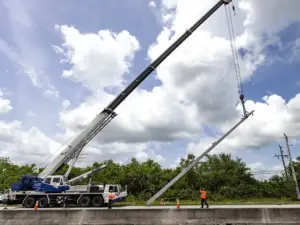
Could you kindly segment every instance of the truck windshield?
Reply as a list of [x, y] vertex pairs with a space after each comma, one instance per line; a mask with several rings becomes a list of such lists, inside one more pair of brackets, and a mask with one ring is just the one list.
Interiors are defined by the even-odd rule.
[[119, 188], [119, 192], [124, 192], [126, 190], [120, 185], [117, 187]]

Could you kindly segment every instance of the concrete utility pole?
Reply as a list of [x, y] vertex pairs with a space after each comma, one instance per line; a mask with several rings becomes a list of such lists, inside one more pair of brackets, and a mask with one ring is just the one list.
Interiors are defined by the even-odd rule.
[[290, 161], [290, 164], [292, 172], [293, 178], [295, 182], [296, 188], [297, 200], [300, 200], [300, 196], [298, 184], [295, 171], [293, 161], [291, 154], [290, 148], [289, 147], [288, 138], [286, 134], [284, 134], [285, 139], [288, 152]]
[[250, 113], [247, 113], [246, 111], [246, 115], [233, 127], [226, 133], [215, 142], [203, 153], [199, 156], [191, 163], [186, 167], [176, 176], [170, 181], [160, 190], [147, 201], [145, 205], [150, 206], [152, 203], [154, 201], [159, 197], [166, 191], [183, 176], [191, 169], [204, 157], [208, 157], [208, 154], [230, 134], [237, 128], [246, 120], [248, 119], [250, 115], [253, 115], [254, 111], [253, 109]]
[[277, 157], [279, 160], [279, 157], [281, 157], [283, 166], [284, 168], [286, 178], [288, 181], [289, 176], [288, 175], [286, 166], [285, 162], [284, 157], [288, 158], [288, 155], [284, 155], [283, 152], [282, 147], [283, 146], [279, 145], [280, 153], [280, 155], [275, 154], [274, 158], [275, 157]]

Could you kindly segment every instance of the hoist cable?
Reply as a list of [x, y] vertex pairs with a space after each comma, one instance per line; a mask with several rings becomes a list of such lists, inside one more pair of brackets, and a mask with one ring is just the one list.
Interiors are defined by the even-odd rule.
[[239, 94], [240, 93], [240, 89], [238, 75], [236, 64], [235, 56], [234, 51], [232, 40], [232, 34], [230, 29], [229, 28], [230, 25], [229, 20], [228, 14], [227, 7], [224, 7], [225, 9], [227, 23], [229, 34], [230, 43], [232, 52], [233, 60], [233, 64], [236, 76], [236, 80], [238, 89]]
[[227, 7], [225, 7], [225, 10], [227, 23], [229, 34], [230, 43], [232, 52], [234, 68], [235, 69], [237, 85], [239, 94], [241, 95], [242, 94], [241, 83], [240, 76], [239, 78], [238, 62], [236, 58], [236, 48], [235, 48], [233, 40], [235, 39], [233, 30], [231, 24], [232, 26], [232, 20], [229, 19], [230, 11], [228, 13]]
[[[228, 12], [227, 8], [225, 5], [225, 10], [227, 23], [229, 34], [229, 36], [231, 47], [233, 59], [234, 67], [236, 75], [237, 86], [240, 100], [241, 100], [243, 111], [243, 116], [245, 119], [249, 115], [246, 110], [245, 105], [243, 91], [242, 82], [240, 72], [239, 62], [238, 58], [238, 54], [235, 41], [235, 34], [232, 19], [231, 15], [231, 11]], [[232, 8], [235, 13], [235, 10], [234, 5]]]
[[226, 6], [225, 5], [225, 10], [227, 23], [229, 34], [229, 36], [231, 47], [233, 59], [234, 69], [235, 69], [237, 85], [238, 89], [238, 93], [241, 95], [243, 94], [243, 90], [242, 85], [240, 71], [239, 63], [237, 51], [235, 40], [235, 36], [234, 32], [232, 19], [230, 11], [228, 13], [228, 10]]
[[241, 91], [241, 93], [239, 94], [243, 94], [243, 90], [241, 76], [240, 70], [239, 61], [238, 53], [236, 45], [236, 40], [235, 36], [234, 27], [233, 25], [231, 12], [229, 11], [230, 27], [231, 27], [233, 39], [232, 40], [235, 54], [236, 58], [236, 63], [238, 75], [239, 83]]

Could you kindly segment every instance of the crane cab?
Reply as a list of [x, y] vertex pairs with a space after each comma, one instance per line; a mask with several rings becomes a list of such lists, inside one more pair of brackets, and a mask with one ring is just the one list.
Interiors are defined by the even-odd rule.
[[55, 187], [57, 187], [63, 185], [64, 185], [64, 176], [60, 175], [56, 175], [54, 176], [48, 176], [44, 181], [44, 183], [49, 184]]

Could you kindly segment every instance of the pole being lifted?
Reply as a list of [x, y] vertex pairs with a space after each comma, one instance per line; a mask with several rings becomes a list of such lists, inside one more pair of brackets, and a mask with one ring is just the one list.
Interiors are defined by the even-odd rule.
[[150, 206], [152, 203], [154, 201], [159, 197], [167, 190], [176, 182], [183, 176], [191, 169], [204, 157], [210, 152], [219, 144], [231, 133], [246, 120], [246, 119], [250, 117], [248, 116], [253, 114], [254, 110], [249, 113], [248, 113], [234, 126], [226, 133], [220, 138], [215, 142], [213, 143], [211, 147], [210, 147], [203, 153], [198, 157], [189, 165], [185, 168], [175, 177], [168, 183], [158, 192], [147, 201], [145, 205]]

